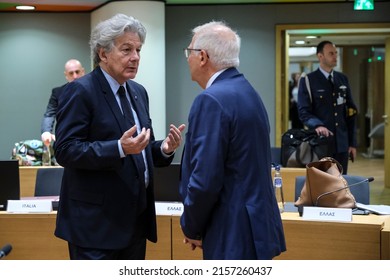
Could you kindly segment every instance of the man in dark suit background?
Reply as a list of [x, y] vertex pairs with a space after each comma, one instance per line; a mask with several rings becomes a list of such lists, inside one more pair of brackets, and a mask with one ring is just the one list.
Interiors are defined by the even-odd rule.
[[348, 159], [354, 160], [356, 156], [357, 139], [356, 138], [356, 124], [357, 108], [353, 100], [349, 83], [347, 76], [333, 69], [337, 66], [337, 50], [335, 45], [329, 41], [322, 41], [317, 46], [317, 56], [320, 64], [317, 70], [307, 74], [308, 84], [303, 76], [299, 82], [298, 97], [298, 108], [300, 120], [307, 128], [316, 130], [317, 134], [327, 137], [334, 135], [333, 147], [331, 147], [332, 153], [327, 155], [334, 158], [342, 165], [344, 174], [347, 174], [348, 166]]
[[181, 217], [181, 224], [185, 239], [192, 249], [199, 247], [203, 248], [203, 259], [271, 259], [283, 252], [286, 248], [280, 213], [276, 202], [271, 175], [271, 152], [269, 135], [270, 129], [267, 112], [259, 95], [242, 74], [238, 72], [240, 43], [240, 37], [222, 22], [211, 22], [193, 29], [193, 39], [185, 51], [192, 79], [204, 89], [195, 99], [190, 110], [181, 170], [180, 192], [184, 206], [184, 211]]
[[92, 31], [90, 41], [95, 69], [90, 73], [68, 84], [60, 98], [57, 119], [55, 153], [58, 163], [64, 166], [64, 170], [55, 235], [69, 242], [70, 259], [145, 259], [146, 239], [156, 243], [157, 239], [153, 183], [153, 168], [166, 166], [171, 163], [175, 149], [180, 145], [183, 125], [178, 128], [171, 124], [167, 139], [155, 141], [149, 111], [149, 104], [147, 92], [143, 86], [131, 80], [135, 78], [139, 65], [141, 48], [145, 40], [146, 30], [138, 20], [123, 14], [119, 14], [98, 24]]
[[[52, 89], [52, 92], [45, 112], [41, 124], [41, 138], [45, 146], [50, 146], [51, 141], [55, 141], [55, 135], [53, 132], [56, 114], [58, 106], [58, 101], [59, 97], [63, 91], [66, 84]], [[65, 67], [64, 73], [65, 77], [68, 82], [71, 82], [76, 79], [83, 76], [86, 73], [82, 65], [79, 60], [73, 59], [69, 59], [65, 64], [64, 69]]]

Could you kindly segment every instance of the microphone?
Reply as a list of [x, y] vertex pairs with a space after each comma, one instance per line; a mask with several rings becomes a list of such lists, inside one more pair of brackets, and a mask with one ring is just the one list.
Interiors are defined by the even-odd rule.
[[331, 191], [326, 192], [322, 194], [317, 197], [316, 202], [314, 206], [318, 206], [318, 203], [321, 198], [327, 195], [343, 190], [351, 187], [357, 185], [361, 184], [365, 182], [370, 182], [374, 181], [374, 179], [373, 177], [369, 177], [363, 180], [341, 188]]
[[9, 244], [7, 244], [2, 248], [0, 250], [0, 259], [6, 256], [11, 252], [12, 248], [13, 247]]

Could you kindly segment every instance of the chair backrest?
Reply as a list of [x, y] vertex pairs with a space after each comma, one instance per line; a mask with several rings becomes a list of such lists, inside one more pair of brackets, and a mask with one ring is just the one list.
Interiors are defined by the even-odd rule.
[[176, 163], [173, 163], [168, 166], [161, 168], [154, 168], [154, 178], [153, 176], [154, 183], [154, 196], [156, 201], [165, 201], [174, 202], [181, 201], [181, 198], [177, 188], [179, 184], [180, 176], [180, 164]]
[[[364, 182], [364, 180], [368, 178], [354, 175], [343, 175], [347, 182], [350, 187], [350, 192], [354, 195], [356, 202], [358, 202], [364, 204], [370, 204], [370, 195], [369, 182]], [[297, 200], [300, 195], [302, 189], [305, 182], [306, 177], [304, 176], [298, 176], [296, 177], [295, 186], [295, 201]], [[357, 185], [352, 185], [355, 184]]]
[[279, 147], [271, 147], [271, 156], [272, 164], [275, 165], [281, 165], [281, 148]]
[[386, 123], [382, 122], [373, 127], [368, 135], [369, 138], [383, 138], [384, 136], [384, 132], [385, 124]]
[[64, 168], [60, 167], [56, 168], [53, 167], [49, 168], [39, 168], [37, 171], [36, 181], [35, 188], [35, 196], [59, 196]]

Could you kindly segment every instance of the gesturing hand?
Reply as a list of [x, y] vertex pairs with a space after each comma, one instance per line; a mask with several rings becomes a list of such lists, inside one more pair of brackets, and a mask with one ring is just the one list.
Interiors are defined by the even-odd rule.
[[182, 141], [182, 137], [181, 132], [185, 129], [185, 125], [181, 124], [178, 128], [172, 124], [170, 126], [170, 130], [167, 137], [166, 138], [163, 143], [162, 150], [163, 148], [164, 153], [169, 154], [170, 154], [176, 150], [180, 145]]
[[135, 137], [133, 137], [133, 135], [136, 131], [137, 129], [135, 124], [133, 127], [132, 127], [124, 133], [120, 139], [120, 142], [122, 146], [122, 148], [125, 154], [138, 154], [142, 152], [142, 150], [144, 150], [148, 144], [150, 139], [150, 129], [148, 129], [142, 128], [141, 132]]

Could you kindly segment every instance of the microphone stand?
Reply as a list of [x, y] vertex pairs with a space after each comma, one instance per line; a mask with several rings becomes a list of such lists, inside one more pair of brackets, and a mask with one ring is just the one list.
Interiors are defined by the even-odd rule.
[[324, 196], [340, 191], [351, 187], [365, 182], [371, 182], [375, 179], [372, 177], [370, 177], [363, 180], [350, 185], [348, 185], [344, 187], [331, 191], [326, 192], [322, 194], [317, 197], [316, 202], [314, 206], [316, 206], [317, 208], [319, 200]]

